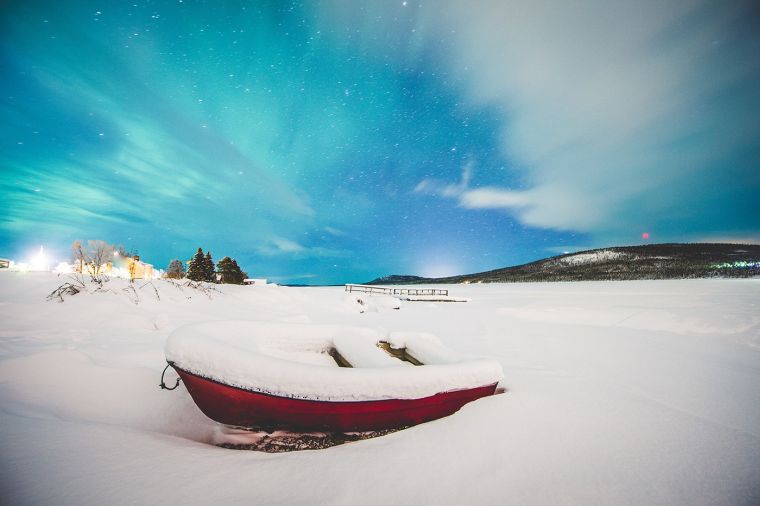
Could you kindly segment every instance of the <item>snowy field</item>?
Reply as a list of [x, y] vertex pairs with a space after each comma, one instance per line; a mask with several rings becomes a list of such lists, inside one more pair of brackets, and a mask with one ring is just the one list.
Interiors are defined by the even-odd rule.
[[[51, 274], [0, 271], [0, 496], [3, 504], [522, 504], [760, 504], [760, 280], [707, 280], [475, 285], [449, 287], [451, 295], [469, 298], [467, 303], [402, 302], [399, 311], [383, 296], [348, 295], [340, 288], [293, 288], [225, 285], [210, 296], [156, 281], [160, 301], [150, 285], [139, 290], [138, 305], [119, 281], [111, 281], [109, 293], [81, 293], [60, 303], [44, 299], [63, 279]], [[504, 368], [506, 393], [471, 403], [453, 416], [385, 436], [322, 450], [275, 454], [229, 450], [210, 445], [219, 429], [199, 412], [182, 386], [171, 392], [158, 389], [166, 337], [180, 326], [207, 321], [233, 320], [361, 326], [386, 332], [431, 332], [456, 351], [496, 358]]]

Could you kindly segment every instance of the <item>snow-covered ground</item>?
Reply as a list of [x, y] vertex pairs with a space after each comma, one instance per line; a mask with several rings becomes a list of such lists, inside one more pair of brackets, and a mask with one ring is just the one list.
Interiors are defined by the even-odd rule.
[[636, 256], [626, 252], [624, 252], [605, 250], [594, 251], [596, 252], [584, 253], [580, 253], [574, 254], [557, 259], [555, 262], [578, 266], [582, 265], [620, 260], [627, 258], [635, 257]]
[[[156, 280], [160, 301], [150, 285], [138, 290], [139, 304], [117, 279], [109, 283], [110, 293], [80, 293], [59, 304], [44, 297], [64, 280], [51, 274], [0, 272], [0, 498], [6, 504], [760, 504], [760, 280], [708, 280], [466, 285], [448, 287], [451, 295], [470, 298], [466, 303], [403, 302], [399, 311], [380, 296], [363, 295], [361, 306], [340, 288], [300, 288], [224, 286], [210, 296]], [[471, 403], [453, 416], [385, 436], [322, 450], [275, 454], [229, 450], [210, 445], [217, 428], [197, 410], [183, 386], [171, 392], [158, 389], [166, 337], [180, 326], [214, 320], [238, 320], [368, 327], [383, 332], [429, 332], [457, 352], [495, 357], [504, 368], [506, 393]]]

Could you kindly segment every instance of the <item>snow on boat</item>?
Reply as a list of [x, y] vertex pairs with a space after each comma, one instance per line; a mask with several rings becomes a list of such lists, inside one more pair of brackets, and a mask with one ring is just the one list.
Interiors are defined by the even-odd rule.
[[493, 394], [504, 373], [496, 360], [464, 357], [445, 348], [434, 335], [419, 333], [381, 333], [371, 329], [342, 326], [225, 321], [183, 327], [171, 334], [165, 348], [167, 363], [175, 369], [196, 404], [206, 416], [225, 425], [267, 430], [322, 431], [340, 432], [371, 431], [404, 427], [450, 415], [469, 402]]

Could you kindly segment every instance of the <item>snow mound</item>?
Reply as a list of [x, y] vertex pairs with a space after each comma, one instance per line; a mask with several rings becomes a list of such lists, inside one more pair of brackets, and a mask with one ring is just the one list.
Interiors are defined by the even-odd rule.
[[[478, 387], [496, 383], [504, 377], [501, 365], [495, 360], [459, 356], [443, 346], [435, 336], [424, 333], [382, 332], [372, 329], [351, 326], [252, 322], [248, 321], [224, 321], [186, 326], [178, 329], [169, 336], [165, 349], [166, 359], [178, 367], [194, 374], [233, 386], [264, 393], [286, 397], [334, 401], [361, 401], [397, 398], [408, 399], [427, 397], [443, 392]], [[376, 345], [381, 341], [387, 341], [395, 348], [405, 348], [425, 366], [413, 366], [389, 355]], [[354, 367], [348, 368], [338, 367], [329, 354], [334, 348]]]
[[345, 296], [344, 301], [345, 306], [356, 310], [360, 313], [370, 313], [383, 312], [391, 310], [399, 310], [402, 306], [400, 299], [389, 295], [379, 294], [357, 293], [352, 293]]

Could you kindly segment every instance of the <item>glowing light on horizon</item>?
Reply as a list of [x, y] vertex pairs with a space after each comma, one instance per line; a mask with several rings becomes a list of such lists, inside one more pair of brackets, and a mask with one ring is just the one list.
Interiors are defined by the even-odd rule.
[[40, 246], [39, 252], [33, 257], [29, 263], [29, 269], [35, 271], [50, 271], [49, 261], [45, 254], [43, 246]]
[[642, 232], [642, 239], [647, 240], [650, 238], [650, 234], [648, 232], [644, 232], [643, 234]]
[[432, 262], [425, 265], [419, 270], [421, 276], [431, 278], [438, 278], [458, 275], [464, 272], [456, 265], [443, 261], [439, 262]]

